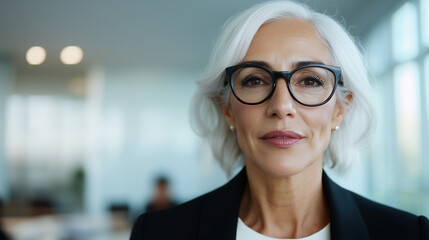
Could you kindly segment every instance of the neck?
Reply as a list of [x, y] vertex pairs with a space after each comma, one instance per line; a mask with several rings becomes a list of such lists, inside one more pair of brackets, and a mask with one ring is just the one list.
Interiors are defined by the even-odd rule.
[[263, 173], [253, 166], [247, 166], [248, 184], [244, 191], [240, 208], [240, 217], [246, 225], [258, 232], [271, 237], [282, 238], [300, 238], [308, 236], [320, 230], [329, 223], [329, 207], [324, 195], [322, 185], [322, 168], [320, 163], [317, 171], [304, 171], [295, 175], [284, 177], [273, 177]]

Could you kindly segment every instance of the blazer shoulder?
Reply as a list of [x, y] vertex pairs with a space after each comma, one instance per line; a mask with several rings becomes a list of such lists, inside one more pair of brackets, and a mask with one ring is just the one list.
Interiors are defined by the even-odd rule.
[[367, 227], [375, 239], [384, 239], [381, 237], [388, 233], [392, 238], [390, 239], [429, 239], [429, 223], [427, 218], [423, 216], [419, 216], [382, 204], [373, 201], [352, 192], [351, 193], [365, 221]]

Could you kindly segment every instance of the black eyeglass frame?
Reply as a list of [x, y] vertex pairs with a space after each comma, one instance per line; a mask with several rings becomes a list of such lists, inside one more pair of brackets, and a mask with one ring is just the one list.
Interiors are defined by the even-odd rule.
[[[306, 106], [311, 107], [315, 107], [323, 105], [331, 99], [335, 92], [338, 84], [343, 85], [342, 76], [340, 67], [328, 65], [313, 63], [304, 65], [297, 68], [291, 71], [273, 71], [261, 65], [252, 63], [243, 63], [235, 66], [227, 67], [225, 70], [229, 85], [233, 94], [237, 100], [244, 104], [251, 105], [257, 105], [262, 103], [268, 100], [273, 94], [275, 90], [277, 81], [280, 78], [284, 78], [286, 81], [288, 90], [293, 99], [300, 104]], [[335, 77], [335, 81], [333, 89], [331, 93], [326, 100], [321, 103], [317, 104], [307, 104], [303, 103], [296, 98], [293, 94], [290, 88], [290, 83], [291, 77], [296, 71], [310, 67], [318, 67], [326, 69], [332, 72]], [[271, 89], [268, 95], [262, 100], [258, 102], [254, 103], [249, 103], [244, 101], [238, 97], [234, 90], [232, 80], [232, 76], [235, 70], [245, 67], [252, 67], [264, 69], [266, 71], [272, 76], [273, 82]]]

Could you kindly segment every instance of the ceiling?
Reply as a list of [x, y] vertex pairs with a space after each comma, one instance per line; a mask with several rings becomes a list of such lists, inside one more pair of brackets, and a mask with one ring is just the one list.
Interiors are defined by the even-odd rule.
[[[59, 55], [62, 48], [68, 45], [79, 45], [84, 51], [84, 61], [76, 67], [85, 68], [92, 65], [138, 66], [143, 68], [172, 69], [202, 69], [206, 63], [211, 49], [223, 23], [231, 16], [262, 0], [219, 0], [215, 1], [189, 0], [130, 0], [124, 1], [102, 0], [76, 0], [72, 1], [60, 0], [0, 0], [0, 57], [10, 59], [16, 67], [25, 67], [25, 52], [30, 46], [39, 45], [47, 50], [47, 60], [40, 66], [47, 69], [60, 68]], [[305, 2], [313, 8], [331, 15], [335, 15], [337, 19], [344, 19], [350, 31], [360, 37], [384, 12], [388, 11], [401, 0], [306, 0]]]

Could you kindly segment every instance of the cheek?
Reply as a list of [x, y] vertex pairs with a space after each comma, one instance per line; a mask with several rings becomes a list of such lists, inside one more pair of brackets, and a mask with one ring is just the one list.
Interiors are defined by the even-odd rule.
[[314, 129], [322, 129], [327, 127], [331, 125], [331, 121], [332, 111], [328, 110], [318, 109], [309, 113], [303, 114], [302, 115], [309, 128]]
[[314, 144], [322, 144], [325, 148], [329, 142], [330, 138], [331, 130], [331, 123], [332, 115], [334, 111], [334, 106], [330, 105], [323, 105], [323, 106], [315, 108], [310, 111], [303, 112], [301, 115], [308, 128], [309, 134], [312, 139]]
[[310, 109], [304, 113], [306, 117], [306, 121], [309, 126], [309, 127], [313, 127], [316, 129], [325, 129], [327, 128], [330, 133], [332, 122], [333, 116], [337, 107], [337, 98], [336, 93], [331, 99], [330, 101], [325, 104], [321, 106]]
[[237, 130], [241, 130], [241, 132], [246, 132], [250, 131], [253, 127], [257, 126], [260, 121], [263, 114], [258, 106], [250, 105], [246, 105], [239, 102], [235, 99], [234, 99], [232, 100], [231, 101], [231, 106], [232, 112], [234, 117]]
[[241, 103], [234, 99], [235, 100], [231, 100], [231, 108], [234, 116], [235, 122], [235, 126], [237, 130], [237, 136], [239, 144], [242, 150], [244, 150], [248, 148], [252, 148], [253, 144], [252, 137], [257, 129], [264, 123], [264, 113], [263, 109], [259, 106], [251, 105], [246, 105]]

